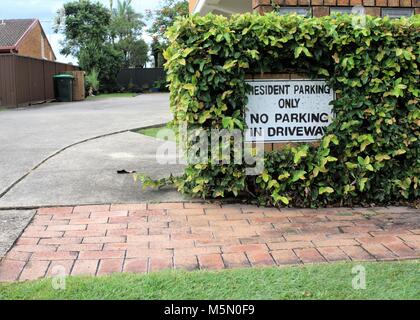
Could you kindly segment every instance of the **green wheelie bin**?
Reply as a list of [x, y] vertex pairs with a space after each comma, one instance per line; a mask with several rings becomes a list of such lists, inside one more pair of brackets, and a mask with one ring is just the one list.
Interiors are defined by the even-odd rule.
[[72, 102], [73, 100], [73, 84], [74, 78], [72, 75], [68, 74], [60, 74], [53, 76], [54, 82], [55, 97], [57, 101], [62, 102]]

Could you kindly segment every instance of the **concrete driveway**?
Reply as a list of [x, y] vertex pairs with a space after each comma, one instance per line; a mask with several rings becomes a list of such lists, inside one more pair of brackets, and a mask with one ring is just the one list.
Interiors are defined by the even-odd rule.
[[117, 174], [118, 170], [133, 170], [157, 176], [181, 172], [183, 166], [160, 166], [156, 164], [155, 151], [162, 142], [130, 132], [125, 132], [96, 139], [96, 137], [148, 126], [166, 123], [171, 119], [168, 94], [139, 95], [134, 98], [115, 98], [111, 99], [58, 104], [50, 104], [0, 112], [0, 209], [45, 206], [129, 202], [171, 200], [182, 199], [174, 190], [168, 190], [161, 192], [150, 191], [143, 192], [139, 184], [135, 183], [130, 175], [122, 176]]
[[168, 94], [152, 94], [129, 98], [119, 98], [57, 104], [48, 104], [19, 109], [0, 111], [0, 261], [35, 215], [35, 207], [86, 204], [151, 202], [176, 201], [183, 199], [174, 189], [159, 190], [142, 190], [141, 185], [134, 182], [132, 175], [118, 175], [117, 171], [122, 170], [142, 172], [155, 177], [161, 177], [182, 172], [182, 165], [159, 165], [156, 160], [156, 151], [164, 142], [128, 131], [134, 129], [167, 123], [171, 119]]

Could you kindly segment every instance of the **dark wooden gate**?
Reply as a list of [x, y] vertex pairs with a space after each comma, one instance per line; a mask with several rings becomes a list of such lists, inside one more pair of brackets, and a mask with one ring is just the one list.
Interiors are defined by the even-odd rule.
[[127, 68], [120, 71], [117, 77], [117, 84], [125, 90], [141, 90], [146, 88], [153, 88], [157, 81], [161, 81], [167, 78], [163, 68]]

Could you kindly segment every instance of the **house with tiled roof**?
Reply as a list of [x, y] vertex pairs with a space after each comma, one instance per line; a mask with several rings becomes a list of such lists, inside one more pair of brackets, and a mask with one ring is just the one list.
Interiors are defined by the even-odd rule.
[[56, 61], [56, 56], [39, 20], [37, 19], [16, 19], [4, 20], [0, 19], [0, 54], [8, 54], [12, 53], [17, 55], [53, 61]]

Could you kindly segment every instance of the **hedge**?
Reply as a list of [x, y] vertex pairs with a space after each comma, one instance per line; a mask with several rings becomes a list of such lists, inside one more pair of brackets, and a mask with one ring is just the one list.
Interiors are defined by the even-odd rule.
[[271, 13], [263, 16], [254, 14], [236, 15], [230, 18], [214, 15], [186, 17], [178, 21], [168, 32], [171, 45], [165, 53], [170, 89], [171, 110], [174, 114], [173, 127], [186, 122], [189, 129], [245, 129], [244, 112], [250, 87], [245, 82], [246, 74], [297, 72], [304, 72], [312, 78], [324, 78], [338, 94], [333, 106], [336, 117], [319, 146], [302, 144], [266, 154], [264, 172], [257, 176], [246, 176], [245, 165], [211, 163], [187, 166], [183, 176], [154, 182], [143, 180], [147, 184], [174, 183], [182, 193], [192, 196], [206, 198], [241, 197], [260, 204], [312, 207], [330, 205], [383, 204], [417, 200], [419, 195], [419, 135], [420, 113], [419, 106], [420, 16], [394, 20], [367, 16], [365, 25], [354, 24], [355, 17], [347, 15], [333, 17], [307, 18], [295, 15], [281, 16]]

